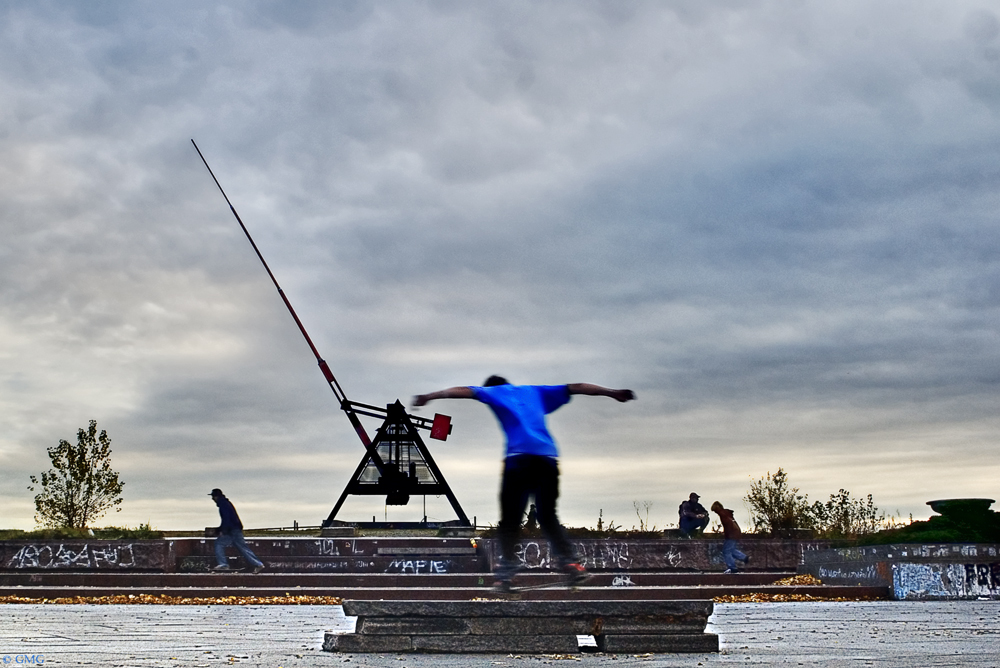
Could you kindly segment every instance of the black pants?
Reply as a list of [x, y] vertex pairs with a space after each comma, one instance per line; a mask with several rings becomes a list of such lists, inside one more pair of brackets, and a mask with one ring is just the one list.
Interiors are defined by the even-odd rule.
[[517, 455], [506, 459], [500, 493], [501, 519], [498, 527], [503, 559], [509, 564], [515, 560], [515, 546], [519, 536], [522, 518], [530, 496], [534, 497], [538, 524], [547, 538], [560, 567], [575, 560], [574, 552], [556, 516], [556, 506], [559, 474], [557, 461], [549, 457], [534, 455]]

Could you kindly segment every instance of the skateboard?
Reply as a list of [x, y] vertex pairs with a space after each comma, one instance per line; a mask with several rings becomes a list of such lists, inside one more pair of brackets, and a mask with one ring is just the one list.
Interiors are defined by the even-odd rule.
[[584, 578], [569, 578], [561, 580], [539, 584], [516, 586], [509, 582], [498, 582], [493, 588], [500, 593], [516, 593], [526, 591], [555, 588], [575, 589], [584, 585], [593, 576], [588, 573]]

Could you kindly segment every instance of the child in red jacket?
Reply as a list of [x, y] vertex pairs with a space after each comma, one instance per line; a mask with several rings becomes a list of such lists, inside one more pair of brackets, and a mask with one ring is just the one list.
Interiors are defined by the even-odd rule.
[[744, 567], [750, 558], [738, 549], [737, 541], [742, 535], [741, 529], [733, 517], [733, 511], [724, 508], [720, 502], [716, 501], [711, 505], [711, 510], [719, 515], [724, 534], [723, 557], [727, 567], [726, 573], [738, 573], [737, 561], [743, 562]]

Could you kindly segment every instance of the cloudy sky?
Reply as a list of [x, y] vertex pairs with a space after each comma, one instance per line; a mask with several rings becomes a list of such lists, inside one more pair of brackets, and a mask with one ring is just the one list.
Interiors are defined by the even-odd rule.
[[[928, 499], [997, 496], [1000, 368], [1000, 14], [980, 1], [799, 2], [754, 0], [633, 2], [9, 2], [0, 10], [0, 527], [32, 528], [34, 511], [28, 476], [49, 468], [46, 450], [93, 420], [113, 438], [113, 463], [126, 483], [123, 510], [98, 522], [185, 530], [218, 522], [208, 490], [223, 487], [249, 527], [318, 523], [326, 517], [364, 452], [254, 253], [190, 143], [195, 138], [318, 347], [352, 400], [381, 404], [500, 373], [519, 383], [590, 382], [635, 390], [636, 403], [578, 396], [550, 419], [562, 453], [562, 519], [569, 525], [638, 524], [634, 505], [650, 501], [649, 523], [669, 527], [690, 490], [747, 514], [742, 500], [752, 480], [780, 467], [814, 500], [845, 488], [893, 514], [928, 517]], [[450, 401], [420, 410], [453, 415], [454, 436], [429, 446], [469, 516], [495, 523], [501, 438], [489, 409], [473, 401]], [[385, 509], [379, 500], [353, 499], [339, 518], [419, 520], [421, 504]], [[454, 518], [444, 498], [427, 499], [430, 519]]]

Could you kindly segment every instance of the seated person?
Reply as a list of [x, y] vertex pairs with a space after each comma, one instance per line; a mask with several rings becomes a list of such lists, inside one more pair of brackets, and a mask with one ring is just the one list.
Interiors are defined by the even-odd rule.
[[682, 535], [689, 538], [695, 533], [701, 534], [708, 525], [710, 520], [708, 512], [699, 502], [699, 495], [693, 492], [689, 495], [689, 500], [682, 503], [679, 507], [679, 528]]

